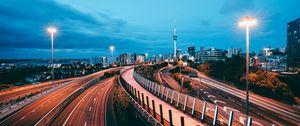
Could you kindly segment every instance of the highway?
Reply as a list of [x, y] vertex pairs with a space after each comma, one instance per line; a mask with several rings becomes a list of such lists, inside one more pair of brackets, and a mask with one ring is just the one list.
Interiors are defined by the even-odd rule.
[[81, 78], [70, 84], [65, 87], [55, 91], [35, 101], [21, 109], [1, 122], [0, 123], [1, 126], [20, 126], [18, 125], [26, 126], [30, 126], [34, 125], [45, 115], [54, 107], [69, 96], [69, 95], [75, 91], [83, 85], [84, 85], [89, 81], [104, 74], [107, 71], [112, 69], [107, 69], [109, 70], [105, 70], [86, 76]]
[[[300, 122], [300, 113], [299, 109], [283, 103], [274, 100], [266, 97], [260, 96], [251, 92], [250, 93], [250, 101], [249, 99], [250, 104], [249, 108], [250, 112], [250, 114], [260, 117], [280, 125], [298, 125]], [[219, 92], [219, 95], [215, 93], [217, 97], [225, 97], [223, 98], [228, 99], [232, 100], [226, 103], [234, 103], [241, 107], [234, 107], [236, 108], [240, 108], [239, 111], [244, 111], [245, 100], [245, 91], [238, 89], [218, 81], [212, 79], [198, 72], [198, 76], [201, 78], [201, 82], [208, 87], [207, 91], [212, 92]], [[200, 80], [198, 77], [197, 79], [196, 79], [200, 84]], [[221, 92], [222, 95], [220, 95]]]
[[[231, 111], [245, 113], [245, 92], [236, 88], [210, 78], [204, 75], [197, 71], [199, 78], [192, 78], [192, 86], [199, 94], [199, 98], [206, 101], [216, 104], [222, 107], [225, 111], [229, 113]], [[298, 109], [283, 103], [264, 97], [257, 95], [253, 93], [250, 93], [250, 99], [249, 112], [252, 117], [260, 118], [279, 125], [295, 125], [299, 124], [300, 120], [300, 113]], [[163, 74], [165, 74], [163, 77], [167, 80], [174, 79], [162, 71]]]
[[53, 87], [58, 86], [63, 83], [71, 81], [77, 79], [75, 78], [70, 78], [66, 79], [56, 80], [53, 85], [52, 82], [53, 81], [44, 82], [37, 84], [32, 84], [20, 87], [17, 87], [13, 89], [7, 90], [0, 92], [0, 103], [5, 103], [11, 101], [9, 100], [14, 100], [18, 98], [19, 97], [23, 97], [23, 96], [43, 90], [49, 89]]
[[167, 84], [168, 86], [177, 91], [180, 91], [180, 84], [172, 78], [169, 72], [169, 70], [170, 70], [174, 67], [166, 67], [164, 68], [159, 70], [158, 72], [163, 74], [161, 74], [162, 80], [164, 80]]
[[[114, 82], [114, 78], [110, 78], [103, 81], [101, 81], [96, 84], [88, 89], [83, 93], [71, 102], [61, 114], [56, 118], [52, 124], [52, 126], [105, 126], [106, 120], [105, 121], [107, 104], [108, 97], [112, 97], [112, 95], [107, 95], [112, 91]], [[107, 112], [111, 113], [113, 112], [109, 111]]]

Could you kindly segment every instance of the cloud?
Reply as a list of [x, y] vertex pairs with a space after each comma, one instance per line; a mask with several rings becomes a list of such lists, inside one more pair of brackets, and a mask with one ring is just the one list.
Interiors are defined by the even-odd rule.
[[138, 42], [133, 39], [129, 39], [129, 37], [123, 38], [122, 28], [124, 28], [127, 24], [125, 21], [113, 18], [108, 15], [98, 12], [97, 16], [81, 12], [69, 6], [57, 3], [53, 1], [41, 1], [35, 0], [29, 1], [7, 0], [0, 3], [0, 30], [1, 34], [0, 39], [0, 47], [13, 48], [29, 48], [46, 49], [50, 48], [50, 37], [46, 30], [46, 26], [53, 25], [58, 27], [58, 32], [55, 37], [55, 48], [60, 49], [65, 49], [104, 48], [106, 49], [110, 44], [114, 44], [115, 46], [130, 47], [135, 47]]
[[220, 11], [221, 14], [226, 14], [238, 12], [247, 10], [252, 9], [254, 8], [254, 4], [253, 0], [225, 0], [225, 2], [221, 8]]

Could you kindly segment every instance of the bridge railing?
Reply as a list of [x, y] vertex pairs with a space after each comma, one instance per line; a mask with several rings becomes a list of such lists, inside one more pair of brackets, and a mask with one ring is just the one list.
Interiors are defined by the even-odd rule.
[[[130, 102], [136, 109], [145, 120], [143, 120], [151, 125], [158, 126], [163, 126], [163, 124], [156, 118], [157, 116], [153, 114], [152, 109], [150, 109], [149, 104], [143, 104], [145, 99], [144, 100], [144, 96], [138, 96], [136, 92], [132, 86], [121, 77], [120, 75], [118, 79], [119, 83], [124, 90], [127, 96], [129, 97], [130, 101]], [[123, 73], [123, 71], [120, 72]], [[164, 121], [166, 121], [165, 119]]]
[[[227, 110], [224, 110], [223, 108], [216, 105], [182, 93], [149, 80], [139, 75], [135, 70], [133, 75], [136, 81], [143, 87], [150, 92], [166, 102], [167, 103], [188, 114], [195, 118], [200, 120], [205, 123], [209, 125], [245, 125], [250, 126], [252, 123], [252, 119], [249, 115], [248, 122], [246, 122], [246, 116], [243, 114], [239, 112], [235, 112]], [[235, 117], [240, 117], [238, 118], [233, 118]]]

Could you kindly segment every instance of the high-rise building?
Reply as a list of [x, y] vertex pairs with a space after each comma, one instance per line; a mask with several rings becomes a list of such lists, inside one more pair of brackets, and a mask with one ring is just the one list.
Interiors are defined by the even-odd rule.
[[223, 51], [220, 49], [211, 48], [205, 49], [202, 48], [201, 51], [201, 62], [211, 61], [212, 60], [217, 61], [222, 60], [224, 61], [225, 59], [224, 58]]
[[174, 44], [173, 47], [174, 45], [173, 50], [174, 48], [173, 57], [175, 61], [177, 59], [177, 55], [176, 57], [177, 54], [176, 52], [177, 46], [176, 45], [177, 37], [176, 32], [176, 28], [174, 28], [173, 39]]
[[189, 56], [195, 57], [196, 53], [195, 50], [195, 46], [192, 46], [188, 47], [188, 52]]
[[180, 57], [181, 53], [182, 55], [180, 48], [177, 48], [176, 51], [176, 55], [175, 56], [176, 58]]
[[231, 48], [227, 50], [227, 58], [232, 58], [233, 55], [241, 55], [242, 53], [242, 49], [240, 48]]
[[99, 57], [91, 57], [90, 60], [90, 64], [95, 65], [95, 64], [99, 64], [100, 62], [100, 61]]
[[288, 69], [293, 69], [300, 70], [300, 18], [297, 19], [293, 21], [288, 23], [287, 26], [287, 60], [287, 65]]
[[100, 57], [100, 59], [99, 63], [103, 65], [106, 65], [107, 63], [107, 57]]
[[197, 51], [196, 54], [195, 59], [196, 63], [200, 63], [201, 59], [201, 51]]
[[145, 55], [141, 54], [138, 54], [136, 60], [137, 63], [141, 63], [145, 62]]

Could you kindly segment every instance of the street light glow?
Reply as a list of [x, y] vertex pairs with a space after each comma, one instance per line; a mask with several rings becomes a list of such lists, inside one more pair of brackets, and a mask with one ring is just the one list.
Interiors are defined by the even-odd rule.
[[110, 50], [113, 51], [114, 51], [115, 46], [114, 48], [114, 46], [110, 46]]
[[52, 27], [51, 27], [47, 28], [47, 30], [48, 32], [53, 34], [53, 33], [57, 32], [56, 28]]
[[239, 25], [240, 27], [249, 26], [253, 26], [257, 24], [257, 20], [256, 19], [252, 17], [247, 16], [245, 17], [239, 21]]

